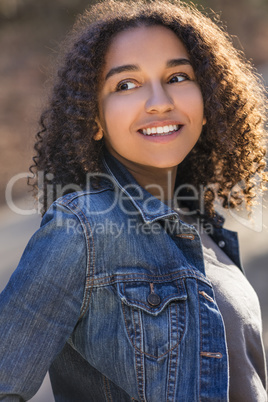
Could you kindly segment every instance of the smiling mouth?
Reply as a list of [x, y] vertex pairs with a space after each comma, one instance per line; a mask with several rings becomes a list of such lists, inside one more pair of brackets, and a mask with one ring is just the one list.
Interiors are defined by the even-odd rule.
[[146, 136], [165, 136], [173, 134], [175, 132], [180, 130], [182, 126], [183, 125], [164, 125], [166, 126], [159, 127], [155, 127], [144, 129], [138, 130], [139, 132], [140, 133]]

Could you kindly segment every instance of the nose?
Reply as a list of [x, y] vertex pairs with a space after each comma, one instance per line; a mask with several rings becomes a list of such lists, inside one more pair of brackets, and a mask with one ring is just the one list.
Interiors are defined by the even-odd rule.
[[164, 113], [170, 111], [174, 109], [174, 104], [172, 99], [160, 82], [159, 84], [151, 85], [150, 91], [150, 95], [149, 95], [145, 105], [145, 109], [147, 113]]

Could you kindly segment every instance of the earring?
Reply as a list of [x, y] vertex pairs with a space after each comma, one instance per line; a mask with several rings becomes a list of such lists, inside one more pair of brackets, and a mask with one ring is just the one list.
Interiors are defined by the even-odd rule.
[[97, 122], [98, 127], [99, 129], [97, 133], [93, 136], [93, 139], [96, 141], [100, 141], [103, 137], [103, 131], [99, 123]]

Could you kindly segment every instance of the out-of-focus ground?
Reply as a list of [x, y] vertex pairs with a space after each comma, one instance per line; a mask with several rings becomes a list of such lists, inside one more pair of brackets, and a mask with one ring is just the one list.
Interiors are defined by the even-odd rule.
[[[38, 129], [38, 117], [45, 104], [47, 83], [57, 54], [58, 45], [73, 22], [76, 15], [89, 5], [91, 1], [83, 0], [0, 0], [0, 160], [0, 291], [2, 290], [16, 266], [27, 242], [40, 223], [40, 215], [25, 216], [12, 212], [7, 205], [5, 192], [7, 185], [14, 176], [28, 171], [28, 167], [32, 163], [34, 136]], [[227, 23], [228, 31], [233, 35], [238, 35], [239, 39], [234, 36], [234, 43], [240, 49], [244, 49], [247, 57], [252, 59], [258, 70], [268, 83], [268, 0], [196, 0], [200, 4], [219, 12], [223, 21]], [[239, 231], [241, 242], [241, 252], [248, 279], [252, 284], [259, 296], [263, 316], [265, 349], [268, 353], [268, 294], [267, 290], [268, 280], [268, 209], [263, 207], [263, 215], [259, 218], [257, 228], [253, 229], [248, 221], [241, 222], [241, 217], [236, 216], [227, 218], [227, 227]], [[29, 209], [33, 206], [30, 201], [25, 201], [28, 191], [25, 179], [16, 180], [12, 188], [12, 198], [17, 206], [23, 209]], [[47, 376], [38, 394], [31, 400], [35, 402], [53, 402], [53, 397]]]

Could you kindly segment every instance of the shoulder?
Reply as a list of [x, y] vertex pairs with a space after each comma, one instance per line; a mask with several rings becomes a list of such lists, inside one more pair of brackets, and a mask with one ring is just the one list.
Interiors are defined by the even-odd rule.
[[110, 176], [102, 174], [101, 179], [97, 185], [91, 185], [87, 188], [83, 190], [69, 193], [58, 198], [50, 207], [45, 214], [42, 221], [41, 226], [46, 224], [52, 220], [60, 222], [73, 220], [82, 223], [102, 213], [111, 210], [111, 206], [115, 204], [117, 196], [117, 187]]

